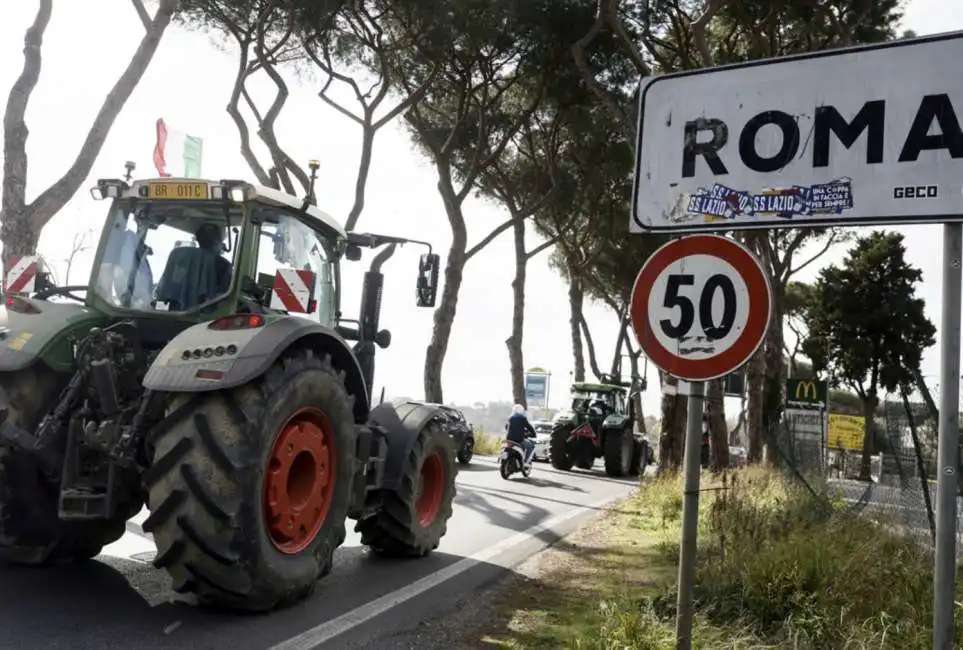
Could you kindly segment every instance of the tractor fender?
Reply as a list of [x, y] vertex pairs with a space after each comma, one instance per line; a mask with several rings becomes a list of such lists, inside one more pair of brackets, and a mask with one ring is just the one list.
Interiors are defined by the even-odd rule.
[[602, 427], [608, 429], [623, 429], [627, 426], [629, 419], [627, 415], [614, 414], [606, 417], [602, 423]]
[[383, 403], [372, 409], [368, 417], [370, 424], [378, 426], [384, 431], [387, 445], [387, 454], [381, 488], [391, 490], [400, 489], [406, 462], [419, 434], [428, 422], [435, 418], [443, 417], [440, 408], [421, 403], [408, 401], [392, 403]]
[[[208, 322], [195, 325], [183, 331], [165, 346], [152, 364], [143, 380], [144, 387], [155, 391], [188, 393], [213, 391], [233, 388], [246, 383], [264, 374], [284, 351], [294, 346], [306, 347], [331, 356], [332, 365], [345, 373], [344, 380], [346, 388], [355, 399], [353, 409], [357, 421], [365, 421], [369, 408], [368, 393], [360, 367], [348, 343], [335, 330], [304, 318], [286, 316], [267, 320], [262, 327], [234, 330], [210, 330]], [[232, 345], [237, 351], [233, 354], [226, 354]], [[215, 353], [220, 347], [224, 350], [220, 356]]]
[[102, 315], [81, 305], [20, 298], [19, 310], [0, 308], [0, 372], [22, 371], [40, 359], [57, 372], [70, 373], [74, 371], [73, 351], [70, 342], [71, 337], [84, 338], [92, 327], [105, 325], [105, 320]]

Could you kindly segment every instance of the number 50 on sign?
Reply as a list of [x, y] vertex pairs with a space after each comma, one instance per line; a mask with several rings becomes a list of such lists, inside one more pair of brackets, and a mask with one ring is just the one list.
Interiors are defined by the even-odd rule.
[[742, 366], [763, 342], [768, 328], [772, 298], [767, 276], [758, 260], [747, 248], [728, 238], [714, 235], [697, 235], [674, 240], [659, 248], [642, 267], [633, 288], [631, 308], [632, 324], [641, 347], [649, 359], [665, 372], [688, 381], [705, 381], [725, 375]]

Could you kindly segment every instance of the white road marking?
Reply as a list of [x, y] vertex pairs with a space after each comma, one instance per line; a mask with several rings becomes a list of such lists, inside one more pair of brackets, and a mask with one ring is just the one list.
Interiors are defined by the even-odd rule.
[[310, 650], [360, 625], [482, 563], [491, 561], [499, 555], [563, 523], [587, 512], [604, 506], [621, 497], [615, 496], [590, 504], [576, 507], [501, 541], [469, 557], [463, 559], [398, 590], [384, 595], [338, 617], [330, 620], [269, 648], [268, 650]]
[[152, 553], [156, 551], [155, 544], [150, 540], [135, 534], [127, 532], [124, 536], [104, 548], [101, 554], [122, 559], [138, 559], [133, 557], [148, 552]]

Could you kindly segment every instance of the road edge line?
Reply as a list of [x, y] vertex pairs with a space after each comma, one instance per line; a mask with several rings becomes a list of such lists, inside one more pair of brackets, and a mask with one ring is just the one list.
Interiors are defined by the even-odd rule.
[[551, 518], [501, 541], [485, 549], [426, 576], [408, 585], [368, 602], [333, 619], [329, 620], [268, 648], [268, 650], [311, 650], [390, 610], [395, 607], [416, 597], [456, 576], [505, 552], [563, 523], [586, 513], [603, 507], [625, 497], [612, 497], [579, 507]]

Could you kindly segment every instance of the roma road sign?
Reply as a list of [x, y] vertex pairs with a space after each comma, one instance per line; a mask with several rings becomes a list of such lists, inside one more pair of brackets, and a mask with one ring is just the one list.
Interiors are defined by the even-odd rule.
[[705, 232], [757, 228], [945, 222], [961, 220], [963, 213], [963, 87], [959, 82], [959, 62], [963, 60], [963, 31], [914, 39], [657, 76], [644, 79], [641, 85], [636, 167], [631, 232]]
[[648, 358], [666, 373], [690, 381], [705, 381], [722, 376], [742, 366], [763, 342], [768, 327], [772, 298], [767, 276], [756, 257], [745, 247], [728, 238], [714, 235], [697, 235], [674, 240], [659, 248], [642, 267], [633, 286], [631, 309], [632, 324], [640, 345]]

